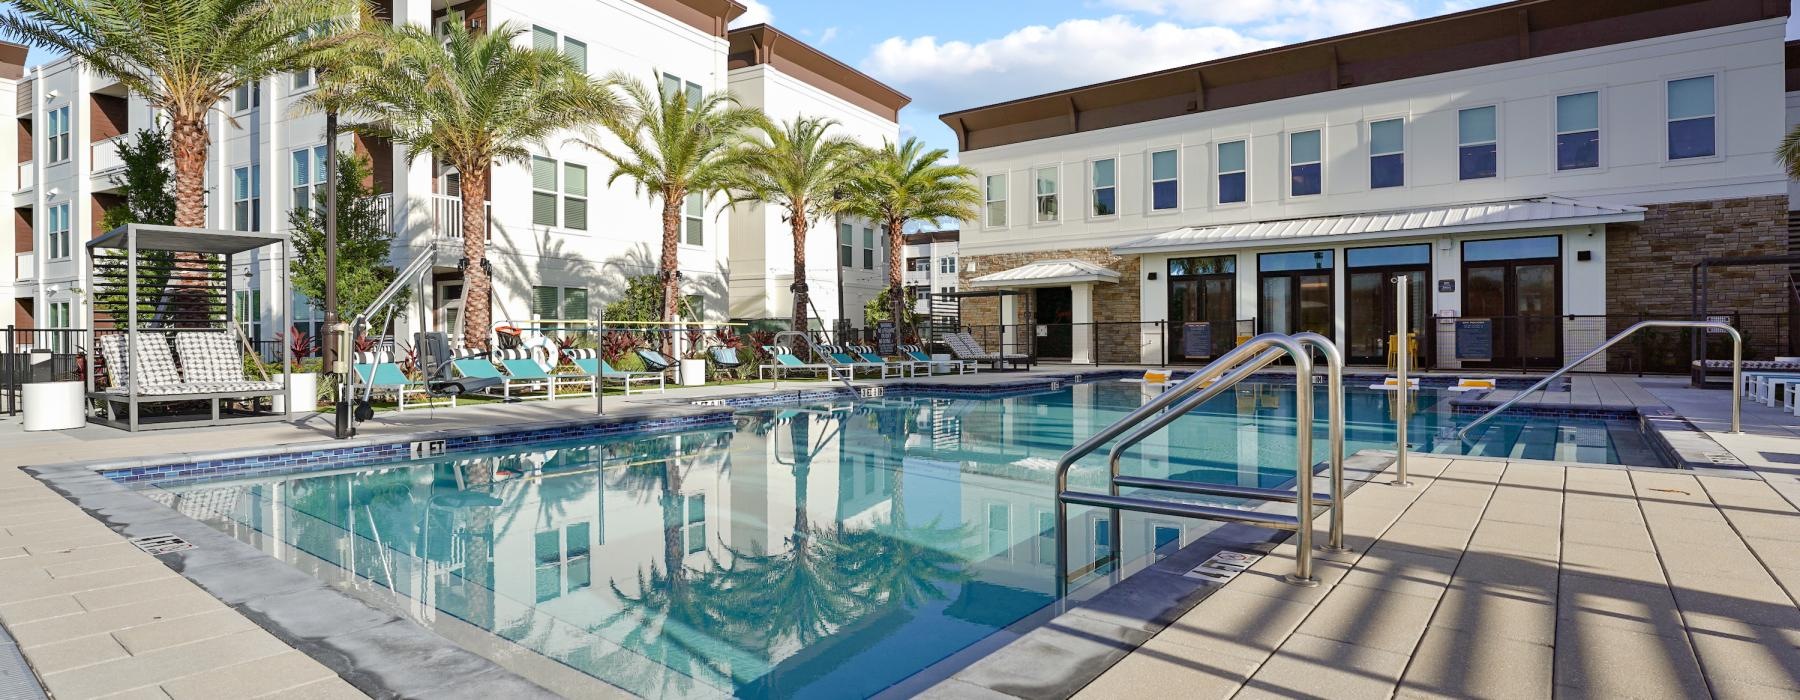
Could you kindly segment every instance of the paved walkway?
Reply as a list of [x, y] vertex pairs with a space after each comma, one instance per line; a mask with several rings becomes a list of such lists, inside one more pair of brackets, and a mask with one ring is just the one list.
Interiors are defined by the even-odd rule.
[[[1533, 392], [1518, 405], [1572, 405], [1629, 408], [1662, 408], [1666, 403], [1629, 376], [1570, 374], [1566, 388]], [[1496, 405], [1523, 393], [1523, 389], [1498, 389], [1471, 401], [1473, 403]]]
[[1323, 586], [1299, 589], [1279, 579], [1293, 567], [1289, 543], [1208, 598], [1082, 691], [1080, 697], [1506, 697], [1800, 697], [1800, 511], [1762, 480], [1517, 462], [1414, 457], [1411, 489], [1373, 483], [1351, 496], [1346, 514], [1351, 554], [1330, 556], [1317, 567]]

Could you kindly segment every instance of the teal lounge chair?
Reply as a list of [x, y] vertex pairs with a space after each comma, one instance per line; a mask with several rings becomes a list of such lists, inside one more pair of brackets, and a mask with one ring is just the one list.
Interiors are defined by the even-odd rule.
[[[404, 411], [407, 406], [406, 397], [410, 394], [429, 396], [425, 383], [409, 379], [385, 351], [372, 352], [356, 352], [353, 356], [353, 368], [357, 375], [357, 388], [359, 392], [372, 390], [373, 392], [393, 395], [399, 411]], [[456, 396], [451, 396], [451, 405], [456, 406]]]
[[873, 369], [885, 378], [886, 368], [885, 363], [864, 361], [854, 356], [842, 346], [831, 344], [823, 344], [818, 347], [824, 352], [826, 361], [831, 364], [848, 369], [853, 377], [855, 371]]
[[545, 387], [547, 400], [554, 400], [559, 390], [566, 386], [579, 387], [586, 386], [587, 394], [574, 394], [591, 396], [596, 386], [596, 381], [592, 374], [553, 374], [544, 370], [528, 349], [500, 350], [496, 355], [500, 366], [515, 383], [536, 383]]
[[624, 372], [614, 369], [610, 364], [599, 358], [598, 351], [591, 349], [572, 349], [564, 353], [586, 376], [599, 375], [602, 382], [609, 380], [617, 381], [622, 384], [626, 395], [631, 394], [633, 383], [656, 383], [658, 392], [666, 392], [666, 379], [662, 372]]
[[465, 355], [451, 361], [453, 369], [459, 376], [477, 379], [501, 379], [502, 398], [508, 400], [514, 400], [511, 392], [513, 384], [520, 384], [525, 388], [544, 388], [544, 382], [532, 380], [521, 381], [500, 371], [493, 362], [485, 357], [473, 355]]
[[796, 356], [784, 346], [769, 345], [761, 348], [775, 361], [769, 364], [758, 365], [758, 379], [765, 378], [765, 373], [772, 374], [777, 380], [794, 371], [822, 372], [826, 378], [836, 378], [840, 376], [845, 379], [851, 379], [851, 368], [822, 363], [808, 363]]
[[882, 378], [888, 378], [891, 369], [894, 377], [900, 377], [907, 376], [913, 372], [917, 363], [909, 360], [890, 361], [880, 356], [873, 347], [864, 345], [851, 345], [847, 347], [852, 356], [868, 363], [879, 363], [883, 366]]

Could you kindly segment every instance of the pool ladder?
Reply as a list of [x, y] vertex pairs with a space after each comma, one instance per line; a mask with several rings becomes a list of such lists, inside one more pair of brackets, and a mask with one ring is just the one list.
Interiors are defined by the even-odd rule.
[[[1323, 505], [1330, 511], [1328, 550], [1343, 551], [1343, 357], [1329, 339], [1311, 332], [1292, 335], [1268, 333], [1251, 338], [1072, 449], [1057, 462], [1056, 545], [1058, 598], [1067, 596], [1069, 579], [1067, 521], [1069, 504], [1106, 508], [1113, 512], [1109, 522], [1114, 569], [1122, 565], [1122, 510], [1228, 522], [1297, 532], [1296, 569], [1286, 580], [1302, 586], [1318, 585], [1312, 571], [1314, 506]], [[1293, 490], [1215, 484], [1122, 475], [1120, 465], [1124, 451], [1283, 357], [1292, 358], [1296, 380], [1296, 477]], [[1312, 352], [1316, 348], [1327, 362], [1327, 396], [1330, 494], [1313, 493], [1313, 371]], [[1296, 504], [1293, 515], [1119, 494], [1122, 487]], [[1076, 461], [1117, 438], [1109, 453], [1109, 494], [1073, 491], [1068, 488], [1068, 472]]]

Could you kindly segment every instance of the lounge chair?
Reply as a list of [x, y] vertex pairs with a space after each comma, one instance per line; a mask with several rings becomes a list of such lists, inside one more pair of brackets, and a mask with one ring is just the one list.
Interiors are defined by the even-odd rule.
[[[97, 421], [134, 431], [139, 429], [139, 404], [182, 401], [209, 401], [211, 405], [210, 425], [266, 418], [274, 413], [223, 418], [223, 403], [233, 401], [252, 401], [275, 396], [284, 390], [282, 382], [249, 380], [243, 376], [242, 352], [231, 332], [189, 331], [176, 334], [182, 360], [180, 366], [171, 352], [168, 338], [162, 333], [138, 333], [136, 343], [138, 366], [135, 379], [123, 332], [100, 336], [99, 345], [110, 381], [110, 387], [89, 395], [101, 402], [104, 413]], [[115, 412], [116, 405], [125, 406], [127, 417], [121, 422]], [[182, 421], [191, 426], [196, 421]], [[172, 423], [163, 427], [178, 427]]]
[[647, 371], [659, 373], [665, 372], [677, 365], [677, 361], [653, 349], [640, 348], [635, 350], [635, 353], [644, 364]]
[[834, 364], [818, 363], [808, 363], [796, 356], [786, 347], [774, 345], [762, 346], [762, 348], [775, 362], [758, 366], [758, 379], [765, 378], [765, 373], [772, 373], [777, 381], [793, 371], [803, 371], [822, 372], [826, 378], [842, 378], [847, 380], [853, 377], [851, 368]]
[[1745, 387], [1743, 392], [1750, 400], [1762, 403], [1767, 406], [1775, 406], [1779, 395], [1784, 387], [1791, 393], [1796, 383], [1800, 383], [1800, 373], [1790, 372], [1744, 372]]
[[486, 380], [500, 380], [501, 397], [506, 400], [513, 400], [512, 391], [513, 385], [518, 384], [527, 389], [542, 388], [547, 390], [548, 384], [541, 380], [519, 380], [501, 371], [485, 353], [473, 353], [461, 350], [460, 356], [450, 362], [457, 375], [467, 378]]
[[856, 357], [842, 346], [831, 344], [822, 344], [818, 347], [823, 351], [827, 362], [842, 367], [848, 368], [853, 376], [855, 371], [872, 369], [879, 374], [882, 378], [886, 378], [887, 367], [885, 362], [869, 362]]
[[565, 356], [587, 376], [599, 375], [602, 382], [609, 380], [621, 382], [626, 395], [632, 394], [633, 383], [656, 383], [658, 392], [666, 392], [666, 376], [660, 372], [624, 372], [616, 370], [600, 358], [597, 350], [589, 349], [572, 349], [565, 352]]
[[947, 365], [953, 367], [954, 373], [963, 374], [978, 372], [978, 367], [973, 363], [955, 359], [940, 361], [936, 361], [918, 345], [900, 345], [899, 348], [903, 355], [915, 363], [926, 365], [928, 374], [933, 373], [933, 368], [937, 365]]
[[908, 376], [914, 368], [915, 363], [910, 360], [889, 360], [879, 355], [874, 347], [863, 345], [850, 345], [846, 347], [852, 357], [867, 363], [880, 363], [883, 369], [881, 378], [888, 378], [890, 369], [893, 377], [901, 377]]
[[[408, 378], [386, 351], [373, 351], [353, 353], [353, 368], [357, 375], [357, 388], [359, 392], [370, 391], [393, 395], [398, 408], [401, 412], [407, 408], [407, 395], [416, 394], [429, 398], [430, 394], [425, 383]], [[451, 396], [451, 405], [456, 406], [456, 396]]]
[[1003, 363], [1015, 368], [1022, 362], [1029, 364], [1031, 356], [1015, 353], [993, 352], [985, 349], [967, 331], [943, 336], [955, 356], [964, 360], [989, 362], [993, 368], [999, 369]]
[[522, 348], [510, 350], [503, 350], [496, 353], [500, 365], [513, 381], [522, 383], [529, 382], [542, 382], [546, 388], [546, 400], [555, 400], [558, 391], [565, 386], [579, 387], [586, 385], [588, 392], [580, 395], [591, 395], [596, 386], [596, 380], [592, 375], [574, 374], [554, 374], [546, 371], [529, 349]]
[[745, 363], [735, 348], [720, 346], [713, 346], [708, 351], [715, 377], [737, 370]]
[[1450, 391], [1455, 392], [1484, 391], [1493, 390], [1497, 388], [1496, 380], [1491, 378], [1460, 378], [1457, 384], [1446, 388]]

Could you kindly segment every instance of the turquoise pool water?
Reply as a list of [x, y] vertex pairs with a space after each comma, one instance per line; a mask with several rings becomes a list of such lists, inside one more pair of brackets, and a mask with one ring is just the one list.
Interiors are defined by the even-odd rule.
[[[179, 508], [341, 583], [382, 593], [423, 623], [454, 618], [616, 686], [647, 696], [862, 697], [887, 689], [1051, 604], [1054, 572], [1051, 483], [1054, 461], [1074, 443], [1118, 418], [1146, 399], [1141, 386], [1106, 380], [1002, 399], [893, 398], [853, 404], [742, 410], [730, 427], [627, 437], [328, 472], [165, 487]], [[1292, 385], [1243, 385], [1127, 454], [1127, 474], [1275, 487], [1293, 478]], [[1420, 392], [1411, 434], [1430, 451], [1614, 461], [1635, 425], [1546, 417], [1502, 418], [1469, 443], [1438, 440], [1439, 429], [1457, 420], [1439, 392]], [[1204, 535], [1213, 524], [1126, 514], [1123, 543], [1111, 542], [1105, 511], [1074, 509], [1070, 541], [1072, 566], [1088, 573], [1118, 545], [1126, 562], [1151, 559]], [[1391, 394], [1352, 388], [1348, 398], [1347, 449], [1392, 448]], [[1074, 483], [1096, 489], [1105, 458], [1097, 454], [1077, 467]]]

